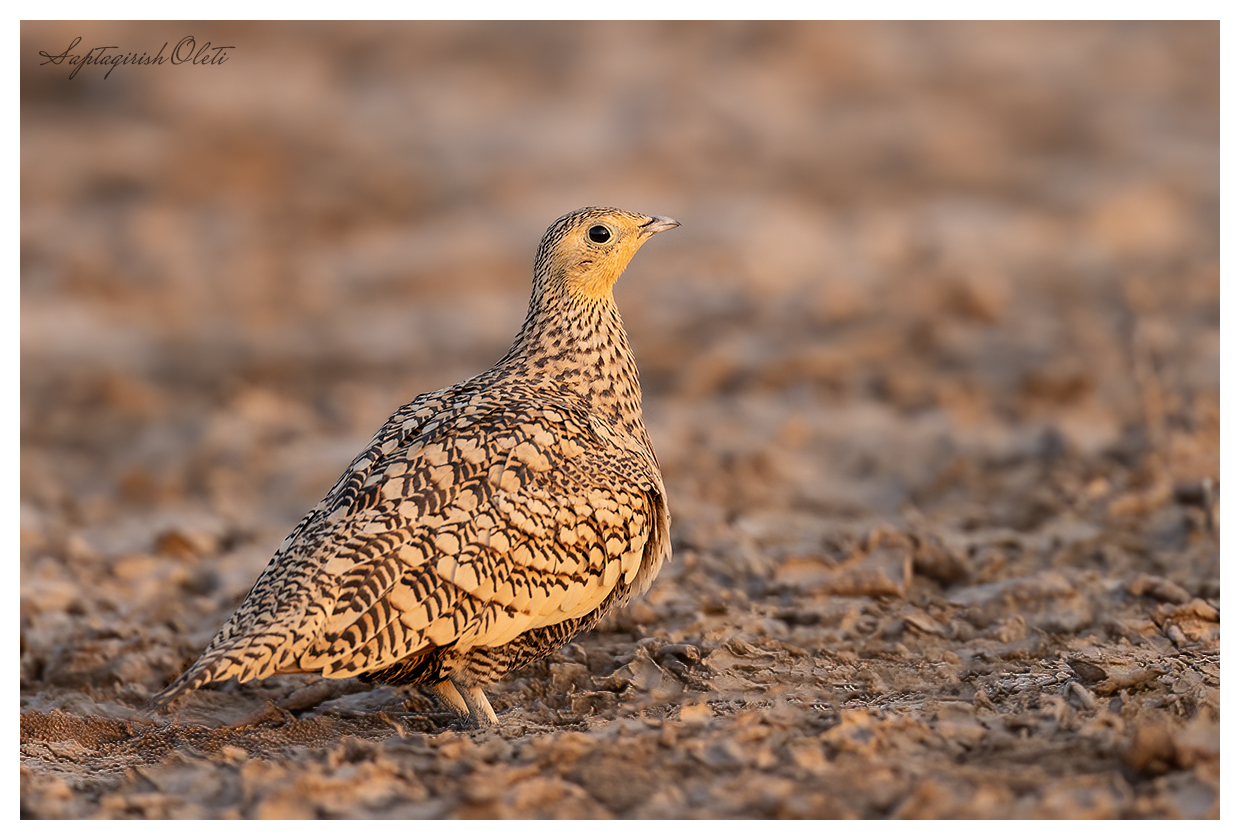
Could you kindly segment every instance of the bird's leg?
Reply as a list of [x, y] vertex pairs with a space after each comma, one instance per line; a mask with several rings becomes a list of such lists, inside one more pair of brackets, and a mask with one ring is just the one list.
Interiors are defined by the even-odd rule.
[[479, 728], [488, 725], [498, 725], [498, 719], [481, 687], [477, 685], [467, 686], [456, 684], [456, 687], [459, 691], [468, 709], [471, 722], [474, 727]]
[[425, 685], [427, 689], [461, 718], [472, 717], [472, 712], [466, 701], [453, 683], [447, 680], [441, 682]]

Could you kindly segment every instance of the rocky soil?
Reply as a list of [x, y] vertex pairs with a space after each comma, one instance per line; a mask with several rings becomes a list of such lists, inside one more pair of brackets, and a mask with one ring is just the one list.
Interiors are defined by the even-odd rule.
[[[1219, 24], [23, 24], [21, 32], [21, 813], [27, 817], [1214, 818], [1220, 811], [1220, 523]], [[616, 289], [643, 376], [647, 420], [671, 493], [675, 558], [648, 594], [545, 661], [512, 674], [490, 691], [500, 727], [469, 732], [421, 692], [297, 676], [201, 691], [178, 715], [150, 716], [142, 704], [192, 661], [243, 597], [279, 542], [397, 405], [490, 365], [522, 321], [535, 242], [554, 217], [589, 203], [675, 216], [684, 226], [647, 244]], [[137, 66], [40, 64], [79, 37], [114, 54], [171, 51], [185, 35], [227, 61]]]

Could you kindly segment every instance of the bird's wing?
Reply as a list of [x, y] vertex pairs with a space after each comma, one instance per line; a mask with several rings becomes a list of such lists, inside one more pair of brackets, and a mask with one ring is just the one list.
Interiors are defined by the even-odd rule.
[[342, 520], [336, 533], [344, 538], [323, 543], [317, 560], [327, 579], [322, 591], [331, 594], [308, 642], [296, 656], [296, 670], [341, 677], [378, 670], [427, 649], [449, 645], [461, 648], [503, 645], [528, 630], [584, 616], [598, 607], [617, 586], [631, 587], [641, 576], [651, 535], [666, 536], [661, 482], [650, 458], [603, 442], [588, 417], [567, 408], [524, 408], [512, 403], [488, 414], [483, 422], [462, 425], [410, 452], [395, 452], [370, 473], [363, 487], [367, 504]]
[[155, 706], [165, 705], [200, 686], [235, 676], [241, 681], [300, 671], [295, 659], [316, 639], [331, 607], [334, 578], [326, 566], [351, 537], [364, 537], [382, 512], [379, 480], [417, 461], [417, 453], [440, 438], [450, 436], [456, 428], [482, 424], [500, 407], [467, 382], [442, 391], [424, 394], [397, 410], [351, 463], [325, 497], [310, 510], [283, 541], [241, 605], [224, 624], [196, 662], [152, 701]]
[[570, 405], [548, 407], [546, 394], [526, 400], [457, 393], [425, 396], [394, 414], [333, 488], [284, 541], [245, 600], [194, 665], [155, 699], [161, 706], [200, 686], [234, 676], [243, 681], [283, 673], [315, 672], [343, 677], [381, 669], [426, 649], [451, 644], [462, 648], [501, 645], [528, 630], [587, 615], [619, 584], [640, 592], [668, 554], [666, 510], [658, 467], [649, 454], [620, 446], [610, 431]]

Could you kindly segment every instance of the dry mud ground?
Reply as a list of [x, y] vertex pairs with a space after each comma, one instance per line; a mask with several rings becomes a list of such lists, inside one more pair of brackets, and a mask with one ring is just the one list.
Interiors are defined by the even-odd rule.
[[[1219, 29], [1217, 24], [328, 25], [52, 24], [22, 26], [21, 433], [21, 813], [28, 817], [1218, 817], [1220, 585]], [[593, 202], [676, 216], [684, 226], [649, 243], [616, 289], [643, 375], [648, 423], [671, 491], [675, 557], [649, 594], [546, 661], [513, 674], [490, 692], [502, 723], [494, 731], [465, 732], [428, 698], [355, 683], [289, 678], [203, 691], [177, 716], [147, 716], [140, 706], [192, 661], [240, 600], [282, 538], [396, 405], [484, 368], [501, 355], [523, 316], [534, 244], [560, 213]], [[186, 37], [232, 47], [226, 63], [72, 68], [38, 62], [74, 40], [140, 53]]]

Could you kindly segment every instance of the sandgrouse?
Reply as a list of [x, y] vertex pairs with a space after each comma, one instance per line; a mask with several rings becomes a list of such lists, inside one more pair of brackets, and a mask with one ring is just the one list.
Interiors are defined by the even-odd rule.
[[243, 602], [192, 666], [151, 701], [154, 708], [165, 707], [201, 686], [234, 677], [243, 682], [280, 674], [316, 673], [333, 678], [356, 677], [391, 684], [422, 684], [474, 726], [498, 722], [482, 688], [512, 669], [539, 659], [598, 622], [605, 613], [647, 589], [671, 553], [668, 508], [660, 469], [642, 419], [638, 374], [611, 288], [646, 239], [679, 225], [674, 219], [592, 206], [567, 214], [549, 226], [538, 247], [528, 314], [510, 349], [492, 368], [457, 385], [418, 397], [392, 414], [326, 495], [285, 539]]

